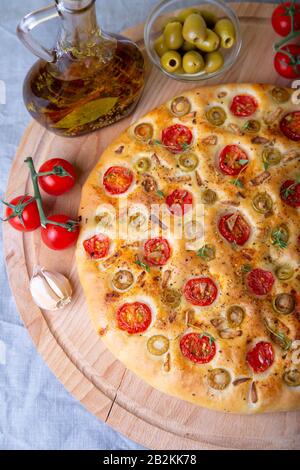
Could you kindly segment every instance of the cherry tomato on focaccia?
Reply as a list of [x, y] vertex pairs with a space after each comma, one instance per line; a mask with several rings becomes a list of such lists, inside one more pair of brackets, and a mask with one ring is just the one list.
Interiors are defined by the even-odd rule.
[[191, 143], [193, 138], [192, 133], [189, 128], [183, 125], [179, 124], [175, 124], [167, 128], [162, 131], [162, 143], [170, 152], [175, 153], [179, 153], [184, 151]]
[[165, 265], [170, 257], [171, 250], [168, 242], [166, 239], [159, 237], [153, 238], [148, 240], [144, 245], [144, 255], [146, 262], [151, 265], [157, 266], [161, 266]]
[[285, 115], [281, 120], [280, 123], [280, 127], [281, 131], [285, 136], [291, 140], [296, 141], [300, 141], [300, 111], [295, 111]]
[[56, 173], [42, 176], [39, 176], [38, 180], [41, 187], [44, 191], [51, 195], [59, 196], [63, 194], [72, 189], [75, 184], [76, 178], [76, 174], [72, 164], [65, 160], [60, 158], [54, 158], [45, 162], [39, 169], [38, 173], [45, 173], [52, 172]]
[[264, 341], [260, 341], [247, 353], [246, 358], [247, 361], [255, 373], [261, 373], [265, 371], [273, 364], [275, 356], [273, 348], [271, 343]]
[[192, 207], [193, 199], [192, 195], [189, 191], [181, 189], [176, 189], [166, 197], [166, 204], [167, 204], [170, 211], [173, 215], [177, 215], [180, 216], [184, 214], [189, 211]]
[[149, 307], [144, 303], [140, 302], [135, 302], [131, 303], [125, 303], [118, 309], [116, 318], [118, 326], [122, 330], [127, 331], [127, 333], [132, 334], [141, 333], [147, 330], [147, 329], [151, 323], [152, 317], [151, 311]]
[[87, 254], [93, 259], [101, 259], [107, 256], [109, 251], [110, 245], [110, 239], [106, 235], [100, 234], [98, 234], [86, 240], [83, 243], [84, 248]]
[[5, 211], [6, 219], [4, 220], [8, 221], [11, 226], [17, 230], [24, 232], [29, 232], [37, 229], [40, 225], [40, 218], [37, 206], [35, 199], [28, 195], [26, 195], [17, 197], [10, 201], [9, 206], [8, 204]]
[[272, 289], [275, 279], [272, 272], [264, 270], [259, 268], [252, 269], [247, 275], [246, 280], [247, 285], [250, 292], [258, 296], [262, 296], [268, 294]]
[[275, 54], [274, 59], [274, 67], [277, 73], [283, 77], [289, 79], [294, 79], [300, 77], [300, 46], [295, 44], [289, 44], [284, 46]]
[[[271, 20], [272, 20], [272, 25], [275, 32], [281, 36], [285, 37], [291, 32], [292, 28], [292, 23], [293, 25], [293, 31], [297, 31], [300, 30], [300, 5], [294, 2], [285, 2], [277, 6], [273, 12]], [[292, 16], [293, 17], [293, 24], [292, 22]]]
[[103, 179], [103, 184], [107, 192], [112, 195], [119, 195], [125, 193], [130, 187], [133, 181], [133, 174], [131, 170], [125, 167], [119, 166], [111, 166], [105, 173]]
[[191, 361], [195, 363], [203, 364], [211, 361], [215, 355], [216, 351], [216, 347], [214, 339], [210, 335], [195, 333], [189, 333], [184, 335], [181, 339], [180, 344], [180, 348], [183, 355]]
[[219, 158], [219, 166], [222, 172], [228, 175], [235, 176], [239, 174], [247, 165], [249, 161], [246, 152], [241, 149], [238, 145], [226, 145], [221, 152]]
[[54, 250], [62, 250], [70, 247], [76, 244], [79, 234], [79, 225], [75, 225], [72, 230], [68, 230], [67, 228], [52, 224], [51, 225], [51, 221], [58, 222], [63, 224], [67, 224], [70, 220], [68, 216], [60, 214], [48, 217], [49, 224], [47, 223], [46, 227], [42, 227], [41, 234], [42, 239], [45, 244], [50, 248]]
[[248, 223], [241, 214], [237, 213], [231, 213], [223, 215], [219, 220], [218, 227], [221, 234], [229, 243], [235, 243], [240, 246], [244, 245], [248, 240], [250, 236], [251, 229]]
[[258, 104], [254, 97], [250, 95], [238, 95], [233, 98], [230, 108], [231, 113], [238, 117], [246, 117], [250, 116], [255, 113], [258, 107]]
[[287, 180], [281, 185], [280, 192], [281, 199], [288, 205], [292, 207], [300, 207], [300, 182], [290, 179], [291, 180]]
[[190, 303], [194, 305], [203, 307], [211, 305], [215, 300], [217, 296], [218, 292], [217, 286], [211, 278], [205, 277], [201, 277], [197, 278], [193, 278], [187, 281], [185, 285], [183, 290], [186, 300]]

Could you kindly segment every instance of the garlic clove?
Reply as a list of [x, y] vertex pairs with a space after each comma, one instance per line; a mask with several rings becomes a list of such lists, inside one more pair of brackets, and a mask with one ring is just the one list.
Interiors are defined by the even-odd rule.
[[47, 271], [43, 268], [36, 266], [33, 271], [33, 275], [30, 281], [30, 289], [34, 302], [41, 308], [47, 310], [56, 310], [64, 307], [71, 302], [72, 288], [68, 279], [60, 273]]

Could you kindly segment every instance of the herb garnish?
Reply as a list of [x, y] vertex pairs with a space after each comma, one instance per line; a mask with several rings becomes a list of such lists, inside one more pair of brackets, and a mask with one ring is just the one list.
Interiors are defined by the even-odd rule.
[[242, 264], [241, 270], [243, 273], [247, 273], [251, 271], [252, 270], [252, 266], [249, 264], [244, 264], [243, 266]]
[[272, 239], [273, 237], [272, 243], [273, 245], [277, 245], [281, 248], [283, 249], [287, 247], [287, 243], [283, 238], [284, 235], [283, 232], [279, 229], [272, 233]]
[[230, 179], [229, 182], [234, 185], [240, 188], [244, 188], [244, 185], [242, 181], [238, 178], [234, 179]]
[[157, 195], [162, 198], [164, 198], [165, 197], [163, 191], [159, 189], [157, 191]]
[[143, 262], [138, 258], [133, 262], [137, 265], [143, 269], [147, 272], [149, 273], [150, 271], [150, 266]]

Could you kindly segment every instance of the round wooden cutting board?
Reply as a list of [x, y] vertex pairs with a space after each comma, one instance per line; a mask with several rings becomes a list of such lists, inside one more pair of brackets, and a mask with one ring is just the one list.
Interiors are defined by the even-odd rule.
[[[296, 449], [300, 447], [299, 424], [299, 414], [295, 412], [247, 416], [227, 414], [207, 410], [158, 392], [129, 371], [106, 350], [101, 340], [94, 331], [90, 322], [85, 301], [76, 271], [73, 248], [61, 253], [51, 251], [41, 244], [39, 231], [24, 235], [12, 230], [8, 224], [4, 224], [4, 250], [10, 284], [20, 314], [39, 352], [60, 381], [89, 411], [128, 437], [149, 448], [156, 449]], [[58, 213], [62, 211], [75, 217], [80, 199], [81, 186], [96, 163], [105, 147], [120, 133], [140, 116], [184, 90], [196, 86], [168, 79], [148, 64], [146, 88], [134, 115], [113, 126], [81, 138], [62, 138], [48, 132], [34, 122], [30, 124], [23, 137], [12, 167], [7, 189], [6, 200], [23, 193], [33, 194], [27, 168], [22, 161], [31, 154], [37, 167], [48, 158], [60, 156], [74, 162], [79, 175], [77, 185], [68, 195], [58, 198], [44, 197], [47, 213]], [[272, 44], [276, 38], [270, 25], [270, 18], [274, 5], [247, 3], [233, 5], [241, 19], [243, 42], [242, 51], [238, 61], [230, 71], [209, 84], [224, 82], [244, 82], [289, 83], [275, 75], [272, 63], [273, 59]], [[74, 290], [73, 302], [62, 311], [54, 312], [41, 311], [33, 302], [28, 287], [30, 277], [36, 264], [64, 273], [71, 279]], [[143, 24], [125, 33], [137, 42], [143, 49]]]

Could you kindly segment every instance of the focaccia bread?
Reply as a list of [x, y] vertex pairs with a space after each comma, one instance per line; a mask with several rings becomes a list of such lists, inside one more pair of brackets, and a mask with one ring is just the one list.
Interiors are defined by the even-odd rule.
[[185, 93], [147, 114], [116, 139], [105, 151], [84, 185], [80, 207], [82, 228], [76, 251], [77, 266], [93, 323], [101, 339], [114, 355], [130, 369], [158, 390], [202, 406], [224, 411], [247, 413], [297, 409], [300, 404], [300, 273], [299, 269], [300, 243], [299, 209], [300, 205], [300, 109], [290, 101], [292, 90], [259, 84], [228, 84], [211, 87], [202, 87]]

